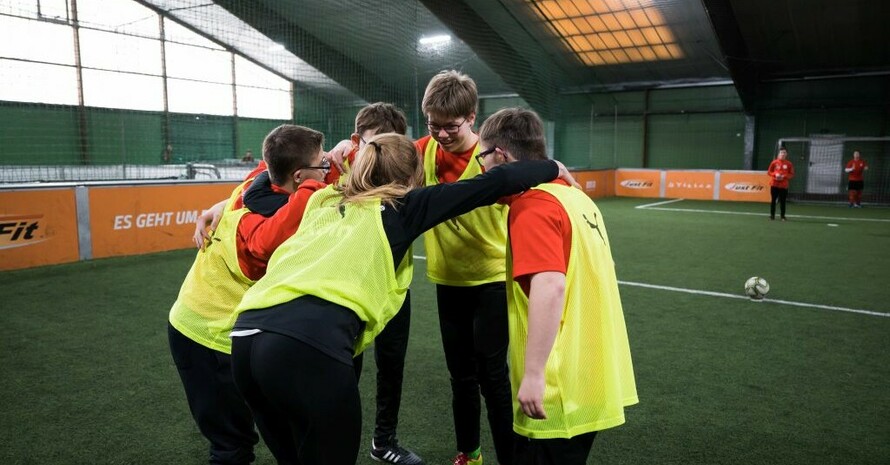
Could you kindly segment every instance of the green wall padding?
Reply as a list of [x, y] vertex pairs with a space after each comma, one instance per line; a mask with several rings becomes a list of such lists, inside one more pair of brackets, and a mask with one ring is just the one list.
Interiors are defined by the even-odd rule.
[[695, 169], [742, 169], [744, 165], [744, 148], [743, 139], [745, 123], [744, 115], [739, 113], [711, 113], [707, 114], [663, 115], [650, 116], [648, 122], [648, 168]]
[[663, 112], [672, 112], [725, 111], [729, 110], [742, 111], [742, 104], [734, 87], [729, 85], [713, 86], [667, 89], [662, 89], [650, 91], [649, 100], [649, 111], [654, 113]]
[[253, 152], [254, 161], [258, 161], [262, 156], [262, 144], [267, 134], [272, 130], [282, 124], [289, 123], [286, 121], [280, 121], [239, 118], [237, 123], [238, 139], [238, 146], [235, 158], [240, 159], [249, 148]]
[[94, 164], [156, 164], [161, 162], [163, 150], [165, 146], [162, 129], [163, 120], [162, 115], [156, 113], [136, 112], [121, 110], [111, 110], [95, 108], [86, 108], [88, 125], [90, 161]]
[[178, 114], [170, 114], [170, 140], [173, 147], [173, 162], [178, 163], [227, 159], [235, 157], [233, 125], [233, 119], [229, 117], [202, 115]]
[[78, 116], [74, 109], [68, 107], [36, 105], [32, 106], [3, 101], [0, 105], [0, 140], [3, 144], [0, 165], [39, 165], [62, 164], [78, 165], [82, 163], [79, 140]]

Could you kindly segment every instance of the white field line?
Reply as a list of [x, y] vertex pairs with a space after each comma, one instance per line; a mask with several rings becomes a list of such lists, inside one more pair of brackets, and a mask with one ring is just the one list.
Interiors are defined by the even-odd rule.
[[[638, 209], [645, 207], [646, 210], [655, 210], [677, 212], [710, 213], [739, 215], [762, 216], [768, 216], [768, 213], [741, 212], [731, 211], [710, 210], [679, 208], [663, 208], [647, 206], [637, 206]], [[785, 215], [789, 218], [814, 219], [829, 220], [852, 221], [877, 222], [890, 222], [890, 219], [861, 218], [849, 217], [835, 217], [823, 216], [801, 215]]]
[[[825, 305], [791, 301], [770, 299], [764, 299], [758, 302], [779, 304], [828, 310], [862, 314], [883, 317], [890, 317], [890, 313], [872, 311], [867, 310]], [[720, 297], [749, 300], [747, 296], [725, 293], [681, 288], [623, 281], [619, 281], [619, 284], [647, 288], [700, 295], [704, 295]]]
[[[772, 299], [763, 299], [758, 303], [768, 303], [820, 309], [825, 310], [845, 312], [884, 317], [890, 317], [890, 313], [825, 305]], [[689, 289], [624, 281], [617, 281], [622, 285], [639, 287], [700, 295], [738, 299], [749, 300], [747, 296], [718, 292]], [[413, 258], [419, 260], [426, 260], [426, 256], [413, 255]]]
[[635, 208], [638, 209], [644, 209], [653, 207], [677, 202], [685, 200], [682, 198], [677, 198], [679, 199], [675, 199], [664, 201], [648, 204], [636, 206]]

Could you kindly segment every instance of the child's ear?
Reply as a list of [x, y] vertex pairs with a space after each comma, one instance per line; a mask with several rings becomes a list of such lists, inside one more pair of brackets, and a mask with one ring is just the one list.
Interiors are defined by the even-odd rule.
[[353, 145], [358, 146], [360, 145], [361, 136], [357, 133], [353, 133], [350, 137], [350, 141], [351, 141]]
[[299, 185], [301, 181], [301, 170], [299, 169], [292, 174], [292, 179], [295, 185]]

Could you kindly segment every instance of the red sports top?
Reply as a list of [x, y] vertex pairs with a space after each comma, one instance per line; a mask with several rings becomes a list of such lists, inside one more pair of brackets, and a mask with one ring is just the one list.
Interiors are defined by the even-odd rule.
[[[513, 277], [520, 285], [528, 296], [531, 275], [542, 272], [551, 271], [566, 273], [571, 249], [572, 232], [570, 220], [562, 204], [549, 193], [533, 189], [505, 200], [510, 207], [508, 221], [508, 227], [513, 264]], [[558, 179], [550, 182], [558, 184], [569, 185], [565, 181]]]
[[[768, 167], [767, 173], [770, 177], [770, 186], [787, 189], [789, 186], [789, 182], [794, 176], [794, 169], [792, 163], [786, 159], [784, 160], [774, 159]], [[781, 180], [775, 178], [779, 175], [783, 176]]]
[[[295, 233], [302, 219], [304, 211], [309, 199], [314, 192], [325, 187], [324, 183], [312, 180], [307, 180], [300, 184], [299, 188], [291, 195], [286, 205], [282, 207], [272, 216], [268, 218], [256, 213], [245, 214], [240, 221], [236, 235], [236, 247], [238, 255], [239, 265], [245, 276], [253, 280], [259, 280], [265, 273], [267, 263], [271, 255], [280, 244]], [[247, 176], [245, 180], [255, 177], [267, 168], [265, 163], [261, 161], [256, 169]], [[234, 203], [233, 209], [240, 209], [243, 205], [243, 198], [239, 197]], [[273, 184], [272, 188], [276, 193], [289, 194], [284, 190]]]
[[[338, 169], [335, 164], [331, 163], [330, 170], [326, 176], [324, 182], [328, 184], [336, 184], [339, 180], [342, 173]], [[355, 158], [358, 151], [358, 147], [353, 147], [347, 155], [344, 160], [344, 162], [351, 166], [354, 164]]]
[[[436, 171], [437, 177], [440, 183], [457, 182], [467, 167], [469, 162], [471, 161], [478, 142], [468, 150], [460, 153], [455, 153], [447, 152], [439, 145], [436, 151]], [[432, 136], [428, 135], [417, 140], [415, 144], [421, 158], [422, 159]]]
[[863, 181], [863, 175], [864, 171], [868, 166], [866, 162], [860, 158], [859, 160], [852, 159], [846, 164], [846, 169], [853, 169], [849, 173], [849, 181]]

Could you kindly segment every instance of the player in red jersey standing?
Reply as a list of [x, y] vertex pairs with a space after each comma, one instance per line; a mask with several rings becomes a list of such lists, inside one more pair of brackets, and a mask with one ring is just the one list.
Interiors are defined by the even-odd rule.
[[857, 150], [853, 152], [853, 159], [846, 164], [845, 171], [848, 175], [848, 196], [850, 208], [861, 208], [861, 201], [862, 191], [864, 187], [864, 171], [869, 170], [868, 165], [861, 157], [861, 153]]
[[786, 200], [790, 181], [794, 176], [794, 171], [793, 164], [787, 160], [787, 151], [783, 146], [779, 151], [776, 159], [772, 161], [768, 168], [767, 173], [770, 177], [770, 189], [771, 197], [770, 220], [774, 220], [777, 200], [780, 205], [780, 213], [782, 221], [786, 221]]

